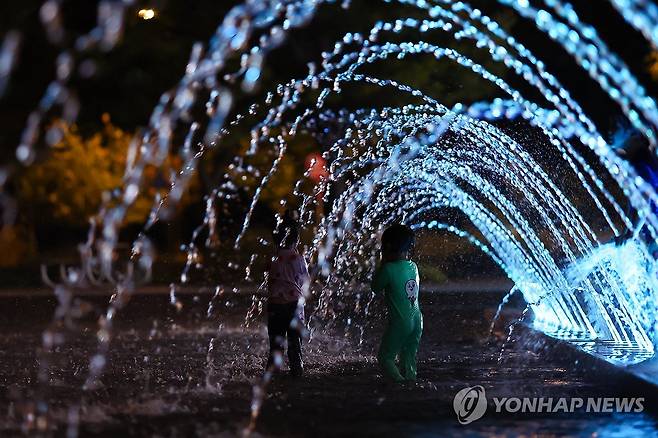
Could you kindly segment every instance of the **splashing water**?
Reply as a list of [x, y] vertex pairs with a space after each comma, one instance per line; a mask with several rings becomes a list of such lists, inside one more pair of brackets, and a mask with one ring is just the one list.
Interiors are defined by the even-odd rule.
[[[528, 303], [534, 326], [550, 335], [571, 342], [613, 363], [632, 364], [653, 357], [658, 346], [656, 263], [650, 249], [657, 239], [658, 219], [651, 208], [658, 200], [655, 190], [609, 145], [580, 105], [541, 60], [541, 53], [533, 53], [492, 18], [465, 2], [410, 0], [385, 2], [404, 6], [410, 16], [375, 23], [368, 33], [348, 33], [302, 78], [282, 83], [243, 113], [234, 107], [237, 84], [247, 93], [255, 89], [268, 53], [281, 45], [294, 29], [308, 24], [324, 2], [307, 0], [275, 1], [253, 0], [232, 8], [208, 44], [195, 44], [185, 74], [176, 87], [163, 95], [142, 135], [134, 140], [123, 186], [111, 193], [93, 222], [89, 241], [80, 247], [83, 265], [76, 278], [65, 278], [59, 290], [80, 288], [86, 279], [114, 284], [117, 289], [99, 329], [98, 353], [92, 357], [87, 384], [91, 386], [101, 377], [111, 336], [112, 318], [127, 302], [137, 282], [148, 278], [154, 254], [147, 236], [154, 223], [172, 212], [207, 152], [221, 147], [240, 124], [252, 127], [249, 150], [234, 159], [222, 181], [208, 193], [206, 214], [185, 248], [189, 257], [179, 283], [188, 282], [190, 270], [201, 268], [198, 249], [218, 246], [216, 229], [223, 219], [216, 206], [234, 202], [246, 179], [258, 181], [235, 241], [222, 248], [226, 253], [239, 248], [251, 228], [254, 209], [279, 169], [294, 136], [311, 135], [324, 146], [323, 157], [329, 163], [328, 176], [305, 190], [306, 176], [289, 188], [296, 198], [304, 226], [314, 234], [306, 255], [319, 267], [320, 287], [307, 287], [313, 315], [327, 315], [347, 296], [356, 294], [366, 300], [354, 312], [367, 312], [369, 299], [362, 284], [374, 267], [378, 234], [390, 223], [403, 222], [417, 229], [443, 230], [466, 240], [494, 259]], [[656, 104], [625, 64], [567, 2], [544, 0], [540, 9], [525, 1], [497, 0], [557, 43], [609, 98], [618, 105], [630, 124], [655, 147], [658, 115]], [[445, 106], [440, 99], [400, 81], [371, 76], [369, 67], [394, 62], [402, 66], [414, 57], [431, 57], [451, 64], [457, 74], [470, 72], [498, 89], [506, 98]], [[115, 261], [119, 232], [129, 208], [143, 188], [143, 171], [147, 165], [160, 166], [172, 150], [185, 162], [180, 173], [171, 177], [168, 196], [154, 199], [153, 211], [135, 243], [128, 266], [120, 268]], [[27, 165], [34, 159], [39, 128], [53, 105], [60, 105], [72, 120], [79, 107], [66, 83], [73, 58], [61, 55], [58, 61], [63, 76], [56, 79], [29, 120], [16, 154], [18, 161]], [[132, 2], [102, 2], [96, 40], [80, 40], [80, 51], [93, 44], [109, 51], [119, 39], [123, 25], [121, 17]], [[652, 45], [657, 46], [658, 13], [655, 6], [641, 0], [609, 1]], [[349, 110], [339, 106], [345, 90], [357, 86], [400, 96], [398, 106]], [[0, 53], [0, 90], [8, 83], [18, 48], [19, 35], [9, 34]], [[46, 1], [41, 14], [51, 40], [61, 39], [63, 31], [56, 1]], [[477, 50], [482, 64], [454, 48], [432, 43], [446, 38]], [[632, 217], [640, 216], [643, 231], [619, 246], [605, 242], [638, 228]], [[252, 279], [253, 257], [243, 266], [233, 259], [226, 265]], [[521, 138], [501, 120], [515, 120], [532, 138]], [[263, 300], [255, 295], [246, 320], [258, 315]], [[261, 404], [264, 385], [254, 390], [254, 418]], [[206, 117], [193, 118], [193, 108], [200, 103], [206, 107]], [[239, 56], [240, 69], [229, 72], [227, 60]], [[175, 145], [173, 134], [188, 133], [183, 146]], [[180, 307], [175, 284], [171, 286], [171, 303]], [[539, 160], [530, 150], [542, 149], [550, 158]], [[506, 70], [506, 76], [499, 76], [484, 63]], [[0, 168], [0, 181], [4, 184], [9, 172]], [[264, 155], [273, 159], [263, 166]]]

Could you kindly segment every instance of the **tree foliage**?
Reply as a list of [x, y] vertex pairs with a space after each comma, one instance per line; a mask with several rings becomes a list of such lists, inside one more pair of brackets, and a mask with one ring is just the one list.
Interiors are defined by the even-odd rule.
[[[18, 187], [20, 203], [25, 207], [33, 211], [35, 222], [53, 221], [74, 226], [85, 225], [92, 216], [98, 212], [104, 193], [121, 186], [126, 166], [128, 152], [133, 135], [113, 125], [107, 113], [103, 118], [103, 129], [85, 138], [75, 125], [68, 125], [61, 121], [56, 121], [51, 128], [58, 130], [61, 140], [55, 144], [45, 160], [29, 167], [19, 178]], [[145, 170], [145, 187], [128, 213], [126, 223], [144, 222], [152, 207], [154, 198], [157, 192], [164, 193], [169, 186], [168, 175], [181, 167], [180, 159], [172, 155], [161, 169], [150, 167]]]

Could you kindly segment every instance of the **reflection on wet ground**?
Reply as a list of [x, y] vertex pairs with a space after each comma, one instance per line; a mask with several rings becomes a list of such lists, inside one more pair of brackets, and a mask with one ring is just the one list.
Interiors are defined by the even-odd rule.
[[[513, 304], [504, 312], [493, 339], [487, 333], [501, 293], [425, 293], [422, 302], [426, 323], [419, 358], [419, 380], [414, 384], [394, 385], [384, 382], [378, 372], [374, 356], [383, 321], [381, 303], [375, 303], [368, 321], [338, 314], [334, 320], [313, 319], [312, 337], [305, 346], [306, 373], [303, 379], [292, 379], [282, 372], [270, 384], [255, 431], [262, 435], [394, 435], [419, 436], [482, 435], [487, 436], [548, 435], [652, 436], [658, 423], [649, 413], [617, 414], [572, 413], [562, 414], [502, 414], [494, 412], [492, 402], [483, 418], [464, 427], [458, 423], [452, 405], [455, 393], [466, 386], [483, 385], [489, 397], [648, 397], [654, 389], [637, 385], [607, 366], [598, 366], [534, 333], [518, 330], [498, 361], [509, 323], [520, 314], [520, 307]], [[234, 295], [217, 304], [211, 319], [206, 316], [209, 296], [182, 295], [183, 311], [175, 312], [166, 293], [138, 296], [118, 315], [106, 372], [98, 389], [81, 392], [89, 360], [96, 349], [94, 312], [72, 329], [61, 349], [51, 356], [51, 383], [43, 397], [50, 402], [54, 428], [64, 432], [66, 424], [79, 418], [81, 431], [109, 436], [144, 435], [179, 436], [236, 434], [248, 424], [253, 385], [261, 376], [266, 350], [264, 323], [260, 317], [246, 328], [241, 325], [251, 298]], [[51, 317], [55, 304], [49, 297], [2, 297], [3, 314], [0, 321], [0, 434], [18, 433], [38, 394], [36, 358], [42, 331]], [[105, 299], [91, 296], [88, 300], [99, 309]], [[212, 352], [208, 353], [208, 345], [214, 337]], [[80, 404], [80, 411], [69, 409]]]

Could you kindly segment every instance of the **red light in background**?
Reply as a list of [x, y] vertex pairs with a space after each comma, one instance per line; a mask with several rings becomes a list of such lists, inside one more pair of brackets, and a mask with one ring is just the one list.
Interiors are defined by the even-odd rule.
[[305, 163], [305, 167], [308, 172], [308, 176], [312, 181], [317, 182], [327, 178], [329, 174], [328, 169], [327, 171], [326, 161], [320, 153], [315, 152], [310, 154], [306, 157]]

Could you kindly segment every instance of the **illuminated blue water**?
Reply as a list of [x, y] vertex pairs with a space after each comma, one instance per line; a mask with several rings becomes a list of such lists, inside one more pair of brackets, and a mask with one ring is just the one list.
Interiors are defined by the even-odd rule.
[[[305, 78], [280, 86], [265, 105], [270, 110], [252, 132], [251, 155], [268, 149], [283, 157], [290, 136], [323, 128], [335, 137], [324, 156], [331, 160], [331, 178], [315, 188], [331, 206], [330, 215], [316, 219], [313, 194], [298, 195], [308, 227], [318, 226], [313, 251], [329, 284], [319, 305], [320, 311], [356, 285], [349, 280], [366, 277], [375, 264], [376, 235], [391, 222], [402, 221], [418, 229], [442, 229], [469, 240], [499, 264], [529, 304], [535, 327], [557, 338], [567, 340], [614, 363], [633, 364], [653, 357], [658, 342], [657, 327], [656, 263], [649, 250], [656, 238], [656, 219], [650, 207], [657, 194], [614, 150], [625, 145], [608, 143], [581, 108], [539, 58], [488, 17], [462, 2], [400, 1], [426, 12], [427, 19], [407, 18], [376, 24], [368, 35], [347, 34], [324, 59], [321, 69]], [[654, 101], [617, 55], [611, 52], [592, 27], [580, 21], [569, 4], [547, 0], [545, 9], [537, 9], [524, 2], [500, 1], [534, 23], [549, 38], [558, 42], [608, 95], [619, 104], [631, 124], [653, 145], [658, 112]], [[439, 96], [429, 96], [409, 85], [360, 73], [367, 65], [405, 60], [421, 54], [452, 62], [456, 72], [468, 69], [509, 95], [507, 99], [444, 107]], [[354, 111], [324, 111], [325, 103], [353, 84], [409, 95], [409, 102], [424, 102], [391, 108]], [[544, 97], [540, 102], [531, 101], [517, 88], [454, 49], [431, 44], [430, 32], [438, 30], [481, 49], [481, 54], [509, 68]], [[498, 119], [523, 119], [536, 128], [537, 137], [514, 139], [493, 124]], [[537, 161], [531, 154], [540, 138], [557, 159]], [[278, 166], [276, 159], [255, 194], [253, 206]], [[582, 155], [583, 145], [593, 150], [605, 170]], [[397, 34], [407, 36], [412, 29], [418, 39], [401, 43], [388, 41]], [[629, 229], [636, 237], [618, 246], [611, 242], [614, 237], [628, 234]], [[576, 196], [564, 180], [578, 181], [581, 190]], [[313, 107], [300, 103], [306, 95], [317, 96]], [[284, 138], [271, 134], [270, 127], [284, 129]], [[238, 244], [251, 225], [248, 213]], [[239, 178], [251, 173], [241, 165], [236, 168]], [[652, 6], [647, 6], [647, 15], [636, 15], [650, 21]], [[367, 264], [355, 265], [354, 258], [366, 258]], [[632, 23], [643, 29], [642, 21]]]

